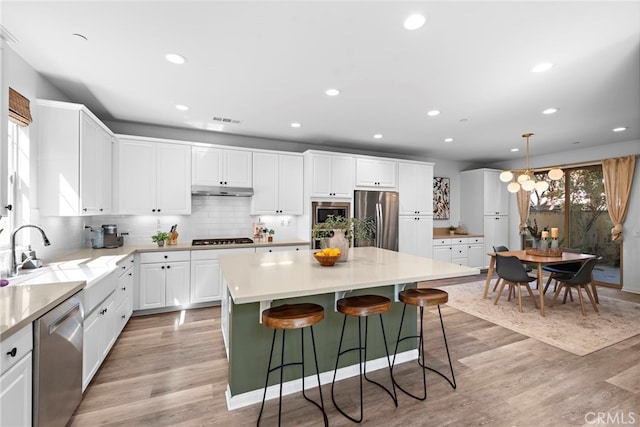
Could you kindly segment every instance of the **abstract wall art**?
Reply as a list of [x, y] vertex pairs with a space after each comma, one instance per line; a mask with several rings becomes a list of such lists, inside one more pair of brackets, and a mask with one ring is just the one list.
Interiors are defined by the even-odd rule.
[[450, 219], [450, 179], [443, 177], [434, 177], [433, 182], [433, 209], [434, 219]]

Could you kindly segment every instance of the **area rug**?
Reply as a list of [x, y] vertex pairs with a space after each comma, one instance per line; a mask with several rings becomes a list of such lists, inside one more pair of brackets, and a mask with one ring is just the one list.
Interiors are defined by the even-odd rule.
[[[485, 282], [480, 281], [448, 286], [445, 288], [449, 295], [448, 305], [453, 308], [577, 355], [583, 356], [634, 336], [640, 333], [640, 304], [600, 296], [598, 307], [600, 314], [596, 313], [584, 294], [587, 316], [582, 316], [578, 299], [574, 291], [574, 301], [567, 300], [567, 304], [562, 304], [562, 295], [558, 300], [554, 307], [549, 307], [554, 292], [548, 292], [545, 296], [545, 317], [540, 316], [539, 310], [535, 309], [530, 297], [523, 291], [523, 314], [518, 311], [517, 297], [507, 301], [507, 286], [497, 305], [492, 304], [497, 292], [490, 292], [487, 299], [481, 299]], [[539, 299], [538, 292], [534, 290], [535, 297]]]

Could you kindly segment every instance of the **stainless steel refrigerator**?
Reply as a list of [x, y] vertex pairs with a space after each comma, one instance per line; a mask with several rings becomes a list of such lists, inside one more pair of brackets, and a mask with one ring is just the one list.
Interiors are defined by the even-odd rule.
[[370, 242], [356, 242], [356, 246], [375, 246], [380, 248], [398, 251], [398, 234], [399, 212], [399, 196], [397, 192], [387, 191], [366, 191], [356, 190], [354, 193], [354, 218], [370, 218], [374, 220], [376, 225], [376, 229], [374, 239]]

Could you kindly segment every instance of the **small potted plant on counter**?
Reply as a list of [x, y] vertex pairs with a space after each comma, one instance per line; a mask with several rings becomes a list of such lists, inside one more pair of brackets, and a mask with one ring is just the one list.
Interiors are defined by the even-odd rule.
[[273, 242], [273, 235], [275, 234], [275, 230], [274, 229], [270, 229], [266, 228], [262, 231], [264, 231], [264, 233], [268, 234], [268, 242]]
[[156, 242], [159, 247], [160, 247], [164, 246], [166, 239], [167, 241], [170, 237], [169, 233], [158, 231], [155, 235], [151, 236], [153, 242]]

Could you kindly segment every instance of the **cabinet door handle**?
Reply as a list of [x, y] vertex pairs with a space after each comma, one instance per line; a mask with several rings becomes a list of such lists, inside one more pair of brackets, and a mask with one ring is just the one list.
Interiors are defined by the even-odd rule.
[[157, 212], [161, 212], [161, 208], [160, 210], [158, 207]]
[[129, 276], [132, 276], [132, 273], [128, 273]]
[[165, 266], [161, 266], [161, 269], [165, 269]]
[[164, 255], [164, 258], [167, 259], [168, 257], [168, 255]]
[[122, 319], [126, 319], [126, 315], [122, 315]]
[[169, 269], [170, 267], [171, 266], [167, 265], [166, 268]]
[[152, 209], [152, 212], [156, 212], [156, 209]]
[[120, 288], [124, 291], [126, 291], [126, 287], [124, 287]]
[[9, 211], [11, 211], [13, 207], [12, 204], [10, 204], [3, 207]]
[[124, 266], [120, 267], [124, 270], [127, 268]]
[[6, 353], [6, 354], [12, 357], [15, 357], [17, 353], [17, 348], [15, 347], [11, 349], [12, 350]]

